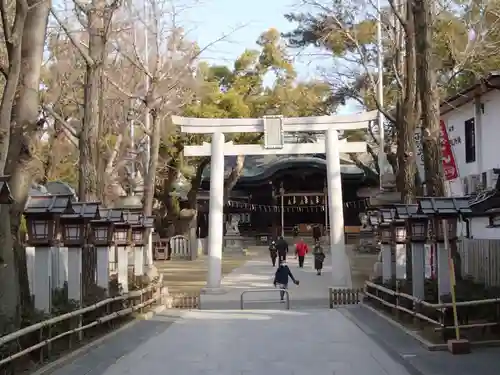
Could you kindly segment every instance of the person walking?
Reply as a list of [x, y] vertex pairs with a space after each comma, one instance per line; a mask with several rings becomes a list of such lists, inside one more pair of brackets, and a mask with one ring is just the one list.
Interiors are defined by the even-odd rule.
[[285, 260], [280, 261], [279, 267], [276, 271], [273, 283], [275, 287], [280, 287], [280, 301], [284, 303], [285, 290], [288, 289], [288, 285], [289, 277], [295, 285], [299, 285], [299, 281], [295, 279], [288, 266]]
[[305, 256], [309, 251], [309, 249], [307, 245], [302, 238], [301, 238], [295, 247], [295, 251], [298, 258], [299, 266], [299, 268], [303, 268], [305, 257]]
[[273, 240], [270, 245], [269, 248], [270, 255], [272, 263], [272, 266], [275, 267], [276, 265], [276, 261], [278, 253], [276, 245], [276, 242]]
[[276, 244], [276, 246], [280, 262], [286, 260], [286, 257], [289, 250], [289, 247], [287, 241], [282, 237], [284, 236], [280, 236], [277, 241]]
[[313, 250], [314, 260], [314, 265], [316, 272], [317, 270], [317, 275], [321, 275], [322, 270], [324, 261], [326, 256], [325, 255], [321, 246], [319, 242], [317, 242]]
[[293, 235], [294, 239], [298, 237], [299, 233], [299, 227], [298, 225], [294, 225], [293, 228]]
[[319, 225], [315, 225], [313, 228], [313, 237], [315, 242], [318, 242], [320, 240], [321, 236], [321, 229]]

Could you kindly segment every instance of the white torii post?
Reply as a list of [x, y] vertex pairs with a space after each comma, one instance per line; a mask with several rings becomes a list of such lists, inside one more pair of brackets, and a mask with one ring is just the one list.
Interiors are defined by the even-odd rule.
[[[212, 143], [195, 146], [184, 146], [184, 156], [211, 156], [210, 174], [209, 239], [208, 249], [209, 259], [206, 293], [222, 293], [221, 284], [221, 265], [223, 242], [223, 214], [224, 156], [251, 155], [306, 154], [326, 153], [327, 171], [328, 206], [330, 228], [330, 245], [332, 268], [332, 286], [338, 288], [352, 288], [349, 260], [345, 248], [340, 156], [341, 152], [350, 153], [366, 152], [366, 142], [339, 142], [339, 131], [345, 130], [366, 129], [371, 121], [377, 119], [377, 110], [350, 115], [286, 118], [279, 116], [267, 116], [263, 118], [225, 119], [191, 118], [172, 116], [173, 124], [181, 126], [181, 133], [212, 134]], [[264, 133], [264, 145], [238, 145], [231, 142], [224, 143], [224, 133]], [[312, 132], [325, 132], [325, 142], [284, 144], [284, 132]]]

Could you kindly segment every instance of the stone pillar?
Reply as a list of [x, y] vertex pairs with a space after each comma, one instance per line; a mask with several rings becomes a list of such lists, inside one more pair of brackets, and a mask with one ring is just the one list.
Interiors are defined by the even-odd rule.
[[145, 247], [140, 244], [135, 244], [132, 249], [134, 258], [134, 263], [133, 261], [134, 269], [134, 277], [138, 277], [143, 275], [144, 267], [144, 249]]
[[34, 281], [35, 259], [35, 247], [33, 246], [27, 246], [25, 249], [26, 255], [27, 269], [27, 273], [30, 290], [30, 295], [34, 295]]
[[52, 267], [52, 252], [50, 247], [45, 246], [41, 246], [35, 248], [35, 257], [33, 277], [33, 283], [34, 305], [36, 309], [46, 312], [50, 312], [51, 308], [52, 287], [51, 283]]
[[210, 190], [209, 213], [209, 235], [208, 254], [209, 252], [207, 283], [204, 293], [219, 293], [221, 285], [221, 276], [222, 272], [221, 268], [223, 241], [223, 236], [224, 180], [224, 134], [220, 132], [212, 133], [210, 176]]
[[[444, 242], [437, 242], [437, 260], [438, 282], [438, 294], [441, 301], [441, 296], [447, 296], [451, 294], [450, 273], [448, 250]], [[445, 302], [449, 302], [448, 300]]]
[[420, 300], [424, 300], [425, 296], [425, 243], [412, 241], [411, 246], [412, 268], [412, 295]]
[[59, 245], [51, 247], [52, 259], [52, 289], [60, 289], [64, 288], [65, 283], [68, 282], [68, 247]]
[[330, 228], [330, 245], [332, 268], [332, 287], [351, 288], [352, 284], [349, 260], [346, 251], [344, 235], [344, 225], [343, 210], [342, 189], [339, 148], [338, 131], [334, 129], [327, 129], [325, 144], [326, 150], [327, 172], [328, 205]]
[[405, 280], [406, 278], [406, 249], [407, 245], [404, 243], [395, 243], [394, 246], [394, 252], [395, 256], [394, 258], [396, 278], [398, 280]]
[[390, 283], [395, 275], [393, 273], [393, 261], [391, 243], [381, 243], [382, 274], [382, 278], [384, 283]]
[[143, 247], [142, 248], [144, 259], [144, 265], [143, 267], [145, 271], [144, 273], [147, 273], [147, 270], [152, 267], [154, 263], [153, 258], [153, 230], [152, 228], [148, 228], [145, 232], [145, 242]]
[[68, 298], [79, 302], [81, 301], [82, 289], [82, 247], [75, 247], [71, 246], [73, 247], [68, 247]]
[[97, 286], [104, 289], [108, 292], [109, 286], [109, 273], [110, 275], [109, 267], [111, 247], [105, 246], [96, 246], [97, 267], [96, 274], [96, 279]]
[[118, 282], [120, 285], [123, 293], [128, 293], [129, 289], [128, 288], [128, 265], [129, 261], [128, 256], [128, 246], [121, 245], [116, 247], [117, 261], [117, 272]]

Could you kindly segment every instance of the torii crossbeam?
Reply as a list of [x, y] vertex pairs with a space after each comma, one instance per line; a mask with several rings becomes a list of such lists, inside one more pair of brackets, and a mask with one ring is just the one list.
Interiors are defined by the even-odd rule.
[[[366, 129], [377, 117], [377, 111], [370, 111], [356, 114], [297, 118], [285, 118], [281, 116], [266, 116], [262, 118], [224, 119], [190, 118], [173, 116], [172, 120], [175, 125], [179, 125], [183, 133], [211, 134], [212, 142], [197, 146], [185, 146], [184, 152], [185, 156], [211, 156], [210, 178], [209, 231], [208, 247], [209, 259], [207, 286], [204, 290], [205, 293], [221, 293], [221, 263], [223, 243], [223, 225], [224, 155], [299, 154], [308, 154], [325, 153], [327, 164], [327, 180], [330, 233], [330, 246], [332, 269], [332, 286], [339, 288], [352, 288], [349, 260], [345, 248], [341, 174], [340, 165], [340, 153], [366, 152], [366, 144], [362, 142], [339, 142], [339, 131], [346, 130]], [[236, 145], [231, 142], [225, 143], [224, 133], [264, 133], [264, 145]], [[325, 142], [285, 144], [284, 132], [312, 132], [325, 132]]]

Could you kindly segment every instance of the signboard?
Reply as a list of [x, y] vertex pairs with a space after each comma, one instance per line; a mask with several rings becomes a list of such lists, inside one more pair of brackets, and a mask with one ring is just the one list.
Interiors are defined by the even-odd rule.
[[[452, 147], [449, 140], [445, 122], [441, 119], [440, 124], [441, 150], [443, 165], [443, 170], [445, 181], [453, 180], [459, 177], [458, 170], [453, 153]], [[416, 159], [418, 172], [424, 181], [425, 178], [425, 172], [421, 128], [417, 127], [414, 135], [416, 152]]]
[[445, 122], [442, 120], [440, 120], [440, 125], [441, 147], [441, 151], [443, 163], [443, 169], [445, 180], [448, 181], [458, 178], [458, 172], [448, 135]]

